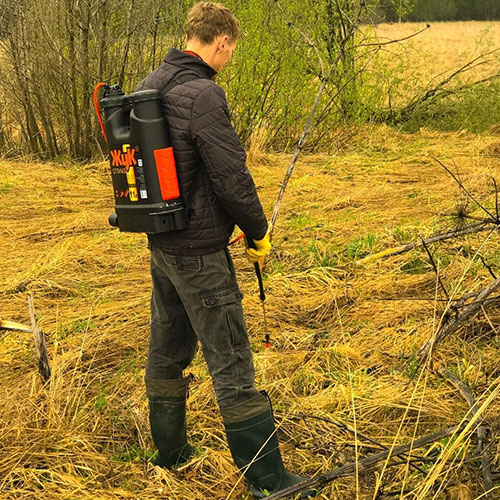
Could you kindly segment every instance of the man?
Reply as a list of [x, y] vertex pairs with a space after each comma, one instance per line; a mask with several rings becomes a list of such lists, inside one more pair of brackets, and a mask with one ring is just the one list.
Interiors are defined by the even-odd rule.
[[265, 490], [273, 492], [299, 482], [302, 478], [285, 470], [280, 455], [270, 403], [265, 393], [258, 392], [254, 385], [255, 372], [241, 304], [242, 295], [238, 287], [232, 261], [226, 246], [236, 223], [255, 247], [246, 250], [251, 263], [261, 259], [270, 249], [268, 225], [251, 176], [245, 164], [246, 155], [231, 124], [224, 92], [214, 81], [215, 77], [231, 59], [239, 32], [239, 25], [233, 14], [221, 4], [201, 1], [193, 7], [187, 18], [186, 51], [171, 49], [161, 66], [144, 79], [135, 90], [158, 89], [162, 94], [162, 104], [172, 138], [180, 189], [189, 211], [189, 223], [187, 229], [149, 236], [153, 290], [151, 302], [151, 333], [145, 379], [150, 408], [151, 433], [159, 452], [156, 465], [171, 467], [188, 460], [193, 450], [186, 439], [185, 418], [186, 396], [189, 379], [182, 374], [194, 357], [199, 340], [212, 378], [230, 449], [237, 466], [244, 472], [254, 496], [262, 499]]

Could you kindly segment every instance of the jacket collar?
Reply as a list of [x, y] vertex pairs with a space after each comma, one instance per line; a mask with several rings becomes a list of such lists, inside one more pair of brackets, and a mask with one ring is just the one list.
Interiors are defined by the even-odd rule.
[[175, 48], [171, 48], [168, 52], [163, 62], [179, 67], [181, 69], [191, 69], [205, 78], [212, 79], [217, 73], [215, 70], [201, 59], [181, 51]]

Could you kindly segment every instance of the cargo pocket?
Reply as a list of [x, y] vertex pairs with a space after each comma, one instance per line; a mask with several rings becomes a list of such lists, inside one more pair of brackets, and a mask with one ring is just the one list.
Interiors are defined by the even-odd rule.
[[214, 290], [200, 293], [200, 297], [210, 323], [210, 338], [206, 339], [207, 343], [213, 351], [220, 352], [231, 352], [249, 344], [241, 303], [243, 295], [237, 286], [227, 288]]
[[238, 287], [232, 287], [226, 289], [207, 291], [209, 292], [202, 292], [200, 295], [204, 306], [208, 308], [218, 307], [217, 306], [230, 304], [241, 300], [243, 296]]
[[185, 256], [169, 255], [165, 255], [165, 259], [168, 264], [173, 267], [179, 270], [184, 271], [200, 271], [202, 268], [202, 258], [199, 256]]

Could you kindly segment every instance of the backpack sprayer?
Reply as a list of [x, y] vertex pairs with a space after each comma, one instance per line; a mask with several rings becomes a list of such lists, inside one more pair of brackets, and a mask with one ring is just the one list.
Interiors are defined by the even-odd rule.
[[[173, 150], [166, 120], [161, 105], [161, 93], [157, 90], [144, 90], [125, 95], [119, 85], [110, 86], [102, 81], [94, 88], [94, 105], [101, 128], [109, 150], [112, 181], [115, 201], [115, 212], [110, 215], [108, 220], [111, 225], [124, 232], [142, 232], [154, 234], [187, 228], [188, 219], [187, 211], [180, 194]], [[264, 343], [266, 348], [270, 347], [270, 336], [268, 331], [265, 304], [266, 297], [259, 262], [254, 264], [259, 285], [260, 297], [263, 312], [265, 335]], [[103, 123], [97, 101], [97, 95], [100, 87], [104, 87], [104, 95], [100, 103], [105, 113], [105, 122]], [[199, 77], [186, 74], [184, 79], [177, 79], [170, 89], [175, 85]], [[234, 243], [245, 237], [244, 233], [230, 244]], [[247, 239], [248, 246], [254, 247], [253, 241]]]
[[[180, 194], [175, 164], [174, 155], [166, 120], [161, 107], [159, 90], [142, 90], [126, 95], [118, 85], [110, 86], [104, 83], [99, 83], [94, 90], [94, 104], [101, 127], [109, 149], [111, 173], [115, 202], [115, 212], [109, 216], [109, 223], [122, 231], [154, 234], [186, 228], [188, 222], [187, 211]], [[104, 86], [104, 93], [101, 104], [105, 114], [105, 122], [102, 121], [97, 102], [97, 91]]]

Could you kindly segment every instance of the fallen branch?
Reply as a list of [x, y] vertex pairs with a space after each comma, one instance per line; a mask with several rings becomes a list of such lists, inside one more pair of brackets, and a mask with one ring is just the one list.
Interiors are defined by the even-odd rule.
[[491, 80], [500, 77], [498, 73], [492, 75], [482, 80], [476, 82], [466, 83], [453, 89], [445, 88], [449, 83], [457, 77], [478, 67], [490, 63], [493, 59], [487, 59], [487, 57], [494, 56], [500, 49], [495, 49], [485, 54], [481, 54], [457, 69], [438, 83], [432, 88], [427, 90], [423, 95], [413, 98], [407, 105], [395, 112], [391, 110], [387, 113], [381, 114], [380, 118], [383, 118], [385, 121], [390, 120], [395, 124], [407, 121], [410, 116], [416, 111], [416, 109], [431, 102], [435, 102], [449, 95], [453, 95], [463, 90], [469, 89], [474, 86]]
[[357, 265], [366, 263], [368, 261], [382, 258], [386, 258], [407, 252], [424, 245], [465, 235], [488, 230], [492, 230], [492, 226], [498, 226], [496, 222], [488, 220], [473, 224], [464, 229], [457, 229], [444, 233], [440, 233], [425, 239], [423, 239], [397, 247], [390, 248], [378, 253], [370, 255], [356, 261]]
[[[288, 418], [299, 418], [304, 419], [309, 418], [331, 424], [335, 426], [339, 429], [343, 431], [348, 432], [354, 435], [358, 438], [364, 439], [373, 445], [381, 449], [387, 450], [391, 449], [388, 446], [358, 431], [353, 429], [349, 426], [341, 422], [324, 417], [320, 416], [311, 415], [302, 413], [299, 413]], [[410, 466], [411, 466], [420, 472], [424, 474], [426, 472], [413, 462], [410, 458], [409, 462]]]
[[[479, 424], [476, 429], [478, 437], [477, 453], [480, 456], [483, 479], [485, 490], [484, 499], [491, 500], [493, 499], [491, 492], [494, 487], [492, 474], [490, 469], [491, 459], [488, 452], [488, 443], [486, 427], [480, 423]], [[469, 404], [472, 416], [479, 411], [474, 397], [467, 385], [459, 380], [456, 376], [446, 369], [442, 369], [438, 371], [442, 377], [450, 380], [453, 384], [462, 394]]]
[[412, 442], [377, 453], [357, 461], [358, 462], [352, 462], [324, 474], [322, 474], [282, 490], [267, 497], [267, 500], [277, 500], [289, 497], [307, 489], [315, 488], [319, 488], [330, 482], [342, 477], [351, 476], [357, 473], [362, 474], [368, 472], [373, 469], [375, 465], [391, 457], [395, 457], [409, 452], [414, 449], [420, 448], [450, 436], [462, 429], [462, 425], [458, 425], [418, 439]]
[[0, 330], [18, 331], [27, 333], [32, 331], [33, 330], [29, 327], [13, 321], [5, 320], [0, 320]]
[[[454, 332], [467, 321], [476, 315], [482, 308], [485, 302], [492, 293], [500, 289], [500, 276], [486, 287], [473, 294], [474, 300], [465, 305], [460, 304], [461, 309], [459, 311], [455, 310], [455, 314], [449, 314], [445, 322], [443, 322], [436, 334], [431, 337], [417, 352], [417, 356], [421, 359], [431, 353], [437, 344], [445, 338]], [[467, 298], [471, 298], [471, 294], [467, 294]]]
[[87, 232], [103, 231], [105, 227], [101, 226], [102, 227], [75, 227], [63, 230], [60, 230], [52, 232], [41, 232], [29, 234], [18, 237], [18, 239], [31, 239], [34, 241], [40, 241], [60, 236], [74, 235]]
[[38, 361], [38, 369], [44, 383], [49, 380], [51, 373], [45, 341], [44, 333], [38, 327], [34, 308], [32, 295], [28, 294], [28, 305], [35, 345]]

